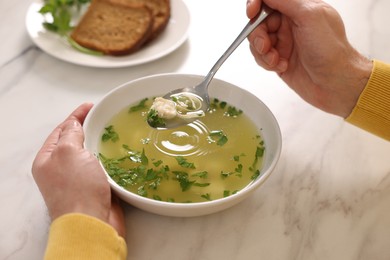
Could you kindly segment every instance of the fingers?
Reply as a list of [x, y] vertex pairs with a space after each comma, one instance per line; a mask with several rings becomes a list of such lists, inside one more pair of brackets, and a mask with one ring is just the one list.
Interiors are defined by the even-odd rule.
[[68, 120], [75, 120], [79, 122], [82, 125], [88, 113], [92, 107], [94, 105], [91, 103], [85, 103], [81, 105], [72, 112], [65, 121], [65, 122]]
[[248, 39], [252, 48], [260, 55], [262, 55], [270, 51], [272, 47], [273, 43], [270, 34], [268, 34], [268, 28], [264, 25], [262, 25], [257, 28], [249, 35]]
[[38, 178], [37, 173], [39, 170], [45, 163], [48, 159], [57, 146], [58, 141], [61, 131], [61, 129], [57, 127], [48, 137], [41, 148], [38, 152], [33, 162], [32, 167], [32, 172], [34, 179]]
[[279, 73], [282, 73], [286, 71], [288, 67], [288, 64], [286, 60], [282, 58], [280, 58], [279, 54], [275, 49], [271, 49], [271, 50], [263, 54], [259, 54], [253, 47], [254, 46], [250, 46], [250, 49], [252, 53], [255, 58], [257, 64], [267, 70], [272, 71]]
[[59, 127], [61, 129], [57, 145], [65, 144], [72, 145], [78, 148], [83, 148], [84, 135], [82, 125], [88, 113], [92, 107], [92, 104], [88, 103], [84, 103], [74, 110], [69, 116]]
[[264, 54], [270, 51], [272, 47], [277, 44], [277, 38], [276, 34], [281, 24], [281, 19], [279, 14], [273, 14], [267, 18], [265, 22], [258, 26], [248, 37], [248, 39], [252, 46], [256, 49], [259, 54]]
[[[33, 164], [33, 170], [37, 163], [44, 162], [47, 158], [57, 146], [58, 142], [60, 138], [64, 133], [64, 129], [67, 129], [67, 132], [71, 131], [71, 129], [79, 129], [75, 132], [80, 132], [80, 128], [82, 123], [83, 123], [86, 116], [94, 104], [86, 103], [81, 105], [74, 111], [71, 114], [66, 120], [54, 129], [52, 133], [48, 136], [39, 152], [38, 153], [35, 160]], [[80, 142], [80, 137], [79, 135], [77, 142]], [[83, 137], [82, 135], [81, 144], [83, 141]]]
[[[281, 50], [278, 41], [279, 41], [278, 37], [279, 31], [282, 25], [282, 19], [280, 13], [273, 13], [249, 35], [248, 39], [250, 43], [250, 49], [258, 65], [259, 65], [265, 69], [279, 73], [285, 72], [287, 68], [287, 60], [281, 56], [280, 52]], [[258, 2], [258, 0], [247, 1], [250, 4], [255, 4], [252, 2]]]
[[247, 17], [250, 19], [254, 18], [260, 10], [260, 0], [247, 0], [247, 7], [246, 9]]
[[75, 120], [66, 120], [61, 126], [61, 130], [57, 144], [58, 147], [63, 146], [61, 145], [73, 146], [81, 149], [83, 146], [84, 138], [84, 134], [82, 126], [79, 121]]

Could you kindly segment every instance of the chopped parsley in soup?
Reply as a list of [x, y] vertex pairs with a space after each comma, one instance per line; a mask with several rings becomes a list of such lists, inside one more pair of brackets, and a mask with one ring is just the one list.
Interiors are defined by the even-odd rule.
[[146, 120], [153, 102], [153, 98], [146, 98], [137, 103], [125, 108], [112, 118], [103, 131], [99, 148], [99, 158], [111, 178], [119, 185], [131, 192], [151, 199], [179, 203], [185, 203], [209, 201], [229, 196], [239, 191], [247, 186], [259, 176], [265, 150], [265, 146], [259, 131], [254, 123], [239, 109], [217, 99], [213, 99], [209, 109], [206, 114], [189, 124], [172, 129], [156, 129], [149, 126]]

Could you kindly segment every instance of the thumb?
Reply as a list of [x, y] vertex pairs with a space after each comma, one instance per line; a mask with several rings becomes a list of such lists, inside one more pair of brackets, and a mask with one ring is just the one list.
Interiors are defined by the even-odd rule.
[[58, 127], [60, 130], [58, 145], [62, 144], [66, 144], [66, 143], [75, 145], [77, 147], [82, 148], [84, 140], [84, 134], [83, 130], [82, 125], [88, 113], [93, 105], [90, 103], [84, 103], [74, 110], [64, 122]]
[[57, 145], [60, 146], [65, 144], [74, 146], [75, 147], [79, 148], [83, 148], [84, 136], [83, 128], [82, 127], [81, 123], [77, 120], [68, 119], [60, 126], [61, 132], [60, 131], [59, 139]]

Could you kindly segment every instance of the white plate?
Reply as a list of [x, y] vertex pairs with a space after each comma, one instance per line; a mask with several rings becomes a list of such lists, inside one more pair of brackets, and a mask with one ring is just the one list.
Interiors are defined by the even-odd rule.
[[35, 44], [45, 52], [59, 59], [72, 63], [85, 66], [107, 68], [124, 67], [137, 65], [155, 60], [164, 56], [172, 52], [182, 45], [187, 38], [187, 34], [190, 22], [190, 15], [187, 7], [182, 0], [171, 0], [171, 17], [167, 26], [161, 35], [149, 44], [133, 54], [119, 57], [109, 56], [95, 56], [82, 53], [74, 49], [64, 40], [56, 34], [45, 29], [42, 24], [44, 20], [42, 15], [38, 12], [43, 4], [41, 0], [35, 0], [29, 7], [26, 18], [26, 25], [28, 33]]

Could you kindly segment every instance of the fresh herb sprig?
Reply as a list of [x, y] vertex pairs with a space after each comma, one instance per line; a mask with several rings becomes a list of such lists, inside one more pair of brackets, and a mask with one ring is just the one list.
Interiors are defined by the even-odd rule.
[[47, 19], [43, 22], [43, 26], [48, 30], [55, 32], [62, 36], [66, 35], [73, 29], [72, 22], [72, 16], [75, 11], [79, 12], [82, 6], [90, 2], [90, 0], [45, 0], [43, 5], [39, 11], [42, 15], [46, 15], [50, 14], [51, 20]]
[[70, 37], [70, 33], [74, 28], [72, 21], [73, 15], [80, 12], [82, 6], [87, 4], [92, 0], [45, 0], [43, 5], [39, 11], [43, 15], [45, 19], [43, 23], [44, 28], [57, 34], [62, 37], [66, 39], [70, 46], [83, 53], [100, 56], [104, 54], [101, 52], [86, 48], [80, 45], [76, 42]]

